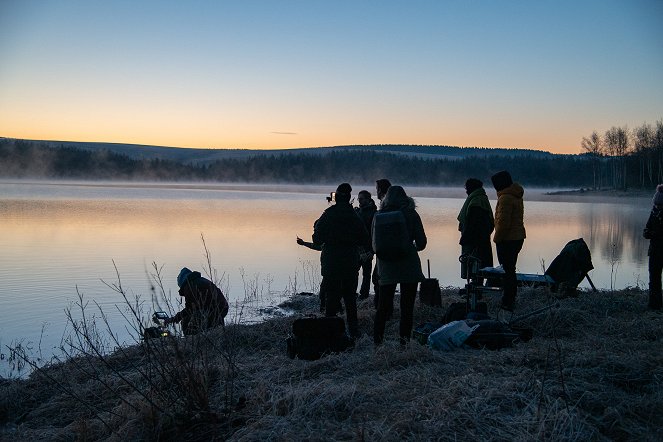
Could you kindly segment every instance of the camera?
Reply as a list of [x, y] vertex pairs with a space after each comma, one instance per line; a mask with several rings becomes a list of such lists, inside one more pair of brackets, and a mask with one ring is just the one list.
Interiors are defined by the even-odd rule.
[[164, 320], [169, 318], [170, 317], [166, 312], [160, 311], [154, 312], [153, 319]]
[[335, 200], [336, 192], [330, 192], [330, 195], [326, 197], [326, 199], [328, 203], [335, 202]]

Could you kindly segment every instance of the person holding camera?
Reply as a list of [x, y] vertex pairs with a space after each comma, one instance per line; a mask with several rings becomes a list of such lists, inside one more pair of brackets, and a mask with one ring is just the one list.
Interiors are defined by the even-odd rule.
[[337, 188], [334, 197], [335, 203], [325, 210], [320, 217], [314, 224], [314, 231], [312, 236], [313, 244], [321, 247], [321, 271], [323, 279], [321, 289], [326, 295], [325, 316], [333, 316], [337, 315], [340, 299], [344, 300], [349, 333], [352, 338], [357, 338], [359, 334], [357, 314], [356, 293], [360, 263], [359, 247], [370, 247], [370, 240], [367, 230], [350, 203], [352, 189], [349, 183], [342, 183]]
[[649, 295], [648, 308], [659, 311], [663, 309], [663, 305], [662, 284], [661, 279], [663, 271], [663, 184], [659, 184], [653, 199], [653, 206], [651, 211], [643, 233], [643, 237], [650, 240], [648, 251], [649, 260], [648, 264], [649, 276]]
[[224, 319], [229, 309], [229, 304], [222, 292], [213, 282], [201, 276], [202, 273], [183, 267], [177, 278], [179, 289], [179, 295], [185, 299], [185, 308], [172, 317], [164, 320], [165, 325], [182, 322], [182, 330], [185, 335], [193, 335], [212, 328], [224, 325]]

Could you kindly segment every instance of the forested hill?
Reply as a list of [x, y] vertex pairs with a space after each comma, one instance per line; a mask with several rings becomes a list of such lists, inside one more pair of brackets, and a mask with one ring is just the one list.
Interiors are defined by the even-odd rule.
[[472, 176], [487, 181], [492, 173], [507, 168], [523, 184], [542, 186], [589, 186], [592, 182], [591, 166], [584, 156], [558, 155], [532, 150], [465, 148], [446, 146], [342, 146], [331, 148], [301, 149], [272, 151], [183, 149], [151, 146], [138, 146], [95, 143], [62, 143], [46, 141], [31, 141], [0, 138], [0, 178], [15, 178], [134, 180], [289, 183], [335, 183], [339, 181], [369, 182], [381, 177], [387, 177], [395, 182], [424, 185], [457, 185]]
[[56, 148], [72, 148], [96, 152], [101, 150], [123, 155], [135, 159], [159, 159], [201, 165], [228, 158], [242, 158], [258, 156], [273, 156], [298, 154], [323, 155], [340, 151], [372, 151], [422, 157], [453, 158], [460, 158], [470, 156], [494, 156], [498, 155], [548, 157], [552, 155], [548, 152], [529, 149], [517, 149], [474, 147], [464, 147], [433, 145], [351, 145], [287, 149], [271, 149], [261, 150], [239, 149], [204, 149], [112, 143], [52, 141], [20, 140], [27, 143]]

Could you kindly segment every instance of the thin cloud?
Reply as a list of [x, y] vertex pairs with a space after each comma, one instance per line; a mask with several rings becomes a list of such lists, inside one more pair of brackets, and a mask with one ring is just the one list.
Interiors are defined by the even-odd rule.
[[270, 132], [273, 134], [282, 135], [298, 135], [298, 133], [292, 132], [287, 132], [275, 131]]

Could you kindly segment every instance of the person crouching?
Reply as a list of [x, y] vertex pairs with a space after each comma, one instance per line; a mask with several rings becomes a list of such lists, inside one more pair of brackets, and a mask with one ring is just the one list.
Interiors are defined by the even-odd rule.
[[201, 276], [200, 272], [191, 270], [185, 267], [180, 272], [177, 278], [179, 289], [179, 295], [185, 299], [185, 308], [179, 312], [173, 317], [166, 320], [165, 324], [182, 322], [182, 330], [185, 335], [193, 335], [212, 328], [224, 325], [224, 319], [228, 312], [229, 305], [221, 290], [211, 281]]

